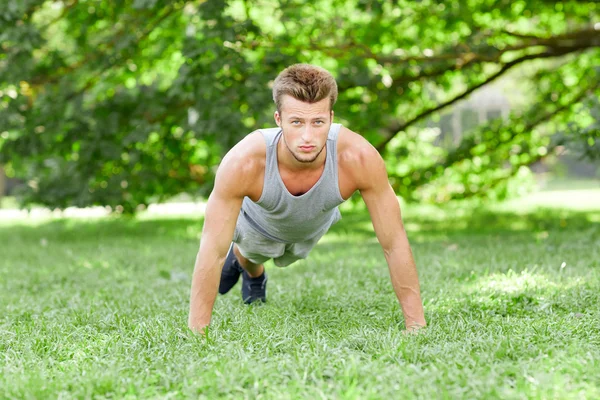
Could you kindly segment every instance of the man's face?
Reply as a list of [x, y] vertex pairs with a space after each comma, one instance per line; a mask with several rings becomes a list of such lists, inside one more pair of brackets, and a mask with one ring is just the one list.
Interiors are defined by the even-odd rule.
[[296, 99], [286, 94], [282, 99], [281, 112], [275, 112], [275, 120], [278, 126], [282, 128], [284, 144], [295, 159], [302, 163], [311, 163], [316, 160], [325, 147], [331, 123], [332, 123], [333, 113], [330, 109], [330, 102], [329, 97], [315, 103], [306, 103]]

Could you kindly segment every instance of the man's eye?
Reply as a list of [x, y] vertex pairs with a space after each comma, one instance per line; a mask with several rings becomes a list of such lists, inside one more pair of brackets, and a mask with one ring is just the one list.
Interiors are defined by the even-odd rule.
[[293, 126], [294, 125], [296, 125], [300, 124], [300, 121], [292, 121]]
[[314, 122], [317, 124], [321, 124], [324, 122], [320, 120], [319, 120]]

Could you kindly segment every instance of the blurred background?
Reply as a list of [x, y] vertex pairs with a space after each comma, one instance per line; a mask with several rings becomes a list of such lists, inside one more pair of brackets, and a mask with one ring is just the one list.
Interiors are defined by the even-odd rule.
[[273, 126], [273, 104], [270, 89], [275, 76], [288, 65], [301, 62], [319, 65], [331, 71], [338, 81], [340, 95], [335, 109], [336, 121], [365, 136], [385, 157], [392, 186], [405, 201], [438, 204], [454, 201], [489, 202], [516, 197], [539, 190], [600, 188], [600, 4], [593, 1], [502, 1], [472, 0], [467, 2], [343, 0], [173, 1], [147, 0], [67, 0], [61, 1], [3, 0], [0, 9], [0, 208], [43, 206], [52, 209], [98, 206], [113, 212], [129, 214], [146, 209], [149, 205], [176, 199], [201, 199], [211, 191], [216, 168], [224, 154], [242, 137], [257, 128]]

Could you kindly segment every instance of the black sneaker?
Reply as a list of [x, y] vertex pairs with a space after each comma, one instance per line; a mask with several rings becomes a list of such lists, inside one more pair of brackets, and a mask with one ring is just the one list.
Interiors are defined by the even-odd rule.
[[227, 255], [221, 274], [221, 278], [219, 288], [219, 294], [226, 294], [236, 284], [239, 279], [242, 268], [234, 253], [232, 244]]
[[261, 276], [254, 278], [250, 277], [244, 269], [242, 272], [242, 298], [245, 304], [250, 304], [256, 301], [266, 302], [266, 291], [267, 275], [265, 271]]

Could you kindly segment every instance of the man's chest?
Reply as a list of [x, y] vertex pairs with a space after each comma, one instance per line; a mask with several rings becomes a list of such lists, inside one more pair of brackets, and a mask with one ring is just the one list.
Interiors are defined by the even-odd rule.
[[284, 169], [279, 169], [279, 174], [285, 187], [290, 194], [294, 196], [301, 196], [309, 191], [321, 180], [324, 168], [317, 169], [319, 170], [305, 172], [287, 171]]
[[[284, 185], [290, 194], [297, 196], [303, 195], [309, 191], [323, 178], [324, 168], [313, 171], [300, 173], [291, 171], [287, 171], [284, 169], [279, 169], [279, 174]], [[342, 168], [338, 168], [338, 179], [337, 184], [343, 199], [348, 199], [356, 189], [352, 183], [350, 174], [346, 173]], [[329, 180], [330, 184], [334, 183]]]

